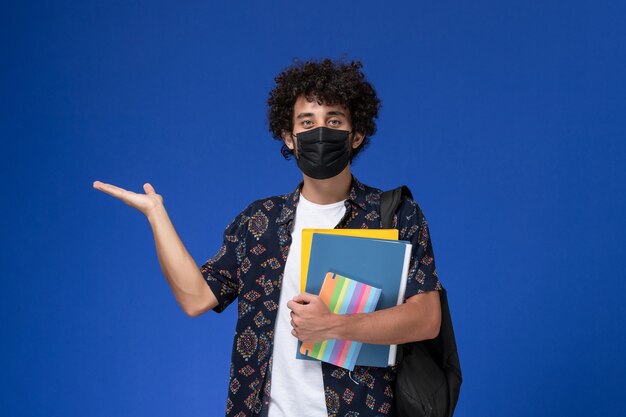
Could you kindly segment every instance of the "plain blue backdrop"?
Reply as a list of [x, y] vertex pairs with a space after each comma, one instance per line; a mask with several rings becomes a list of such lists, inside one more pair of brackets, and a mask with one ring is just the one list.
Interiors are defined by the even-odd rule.
[[296, 58], [358, 58], [384, 103], [371, 147], [356, 160], [352, 171], [365, 183], [383, 189], [408, 184], [428, 219], [440, 278], [448, 289], [465, 379], [456, 416], [625, 416], [626, 233], [626, 3], [618, 1], [510, 1], [376, 2], [323, 0], [304, 2], [202, 1], [7, 1], [0, 12], [1, 297], [0, 416], [218, 416], [224, 413], [236, 307], [191, 319], [180, 310], [159, 268], [149, 224], [140, 213], [91, 187], [95, 179], [137, 191], [149, 180], [160, 194], [186, 247], [200, 265], [217, 251], [225, 225], [251, 200], [292, 191], [301, 178], [294, 161], [285, 161], [267, 130], [265, 102], [275, 75]]

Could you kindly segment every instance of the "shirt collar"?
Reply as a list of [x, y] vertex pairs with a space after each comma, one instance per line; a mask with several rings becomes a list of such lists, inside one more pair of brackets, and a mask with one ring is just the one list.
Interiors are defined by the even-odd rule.
[[[345, 203], [347, 208], [350, 205], [357, 207], [365, 211], [368, 211], [367, 202], [367, 192], [365, 187], [353, 174], [352, 176], [351, 186]], [[303, 185], [302, 181], [293, 192], [284, 196], [286, 200], [282, 210], [281, 214], [276, 221], [279, 224], [284, 224], [289, 222], [294, 219], [296, 209], [299, 201], [301, 189]]]

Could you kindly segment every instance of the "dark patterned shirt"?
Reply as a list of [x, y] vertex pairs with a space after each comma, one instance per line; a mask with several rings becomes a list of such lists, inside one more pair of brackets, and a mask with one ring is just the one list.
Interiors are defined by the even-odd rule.
[[[223, 244], [217, 254], [201, 267], [202, 274], [218, 300], [215, 312], [222, 312], [233, 300], [238, 299], [238, 317], [231, 360], [229, 388], [226, 409], [226, 416], [266, 416], [269, 403], [274, 329], [284, 268], [289, 250], [294, 217], [300, 194], [302, 183], [292, 193], [259, 200], [252, 203], [231, 222], [224, 232]], [[322, 370], [328, 415], [342, 417], [394, 415], [393, 386], [396, 370], [396, 366], [384, 368], [356, 366], [352, 372], [322, 361]], [[405, 197], [394, 218], [394, 227], [399, 228], [399, 238], [413, 243], [405, 299], [422, 292], [442, 289], [437, 276], [427, 223], [418, 205], [412, 200]], [[380, 205], [381, 190], [366, 186], [353, 177], [349, 196], [345, 202], [346, 212], [336, 228], [381, 228]]]

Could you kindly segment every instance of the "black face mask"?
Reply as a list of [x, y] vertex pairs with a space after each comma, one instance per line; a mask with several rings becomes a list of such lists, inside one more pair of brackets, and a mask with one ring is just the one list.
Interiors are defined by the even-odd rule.
[[297, 164], [304, 174], [315, 179], [325, 179], [333, 177], [337, 175], [346, 167], [350, 160], [351, 152], [351, 147], [349, 136], [351, 132], [344, 130], [333, 129], [325, 127], [318, 127], [297, 134]]

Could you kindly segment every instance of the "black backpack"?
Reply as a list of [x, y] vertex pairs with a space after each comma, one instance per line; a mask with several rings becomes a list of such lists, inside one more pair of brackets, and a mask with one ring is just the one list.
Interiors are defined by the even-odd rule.
[[[398, 345], [397, 357], [398, 361], [397, 374], [395, 384], [395, 399], [396, 413], [398, 417], [452, 417], [459, 396], [462, 377], [457, 348], [448, 305], [446, 291], [443, 289], [439, 291], [441, 304], [441, 326], [439, 335], [435, 339]], [[405, 185], [392, 190], [384, 192], [381, 197], [381, 215], [383, 228], [392, 228], [394, 215], [404, 196], [412, 198], [412, 194]]]

